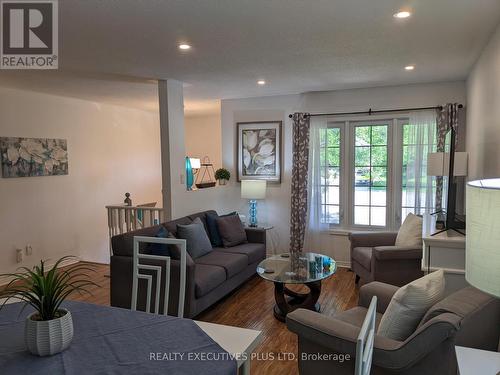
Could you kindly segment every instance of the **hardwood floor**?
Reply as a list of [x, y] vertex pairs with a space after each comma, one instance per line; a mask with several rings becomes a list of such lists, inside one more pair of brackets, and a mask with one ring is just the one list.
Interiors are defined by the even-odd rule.
[[[285, 324], [278, 321], [273, 317], [274, 295], [274, 284], [255, 276], [238, 289], [198, 316], [196, 320], [261, 330], [264, 338], [256, 351], [252, 360], [251, 373], [256, 374], [298, 374], [296, 359], [290, 358], [290, 354], [297, 356], [297, 340], [296, 335], [288, 331]], [[358, 288], [355, 284], [354, 274], [346, 269], [340, 268], [335, 275], [323, 282], [321, 295], [319, 299], [321, 306], [321, 312], [326, 315], [332, 315], [339, 311], [349, 309], [357, 304], [358, 294]], [[101, 286], [90, 288], [92, 296], [85, 296], [74, 295], [70, 299], [105, 305], [109, 305], [110, 288], [109, 265], [95, 264], [96, 273], [92, 280]]]

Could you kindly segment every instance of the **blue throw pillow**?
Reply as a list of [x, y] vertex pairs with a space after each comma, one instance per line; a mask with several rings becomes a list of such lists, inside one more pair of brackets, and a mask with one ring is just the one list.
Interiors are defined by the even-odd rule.
[[218, 217], [223, 217], [235, 215], [238, 213], [235, 211], [228, 214], [219, 216], [217, 213], [207, 213], [206, 216], [206, 220], [208, 232], [210, 239], [210, 241], [213, 247], [222, 247], [223, 245], [222, 239], [219, 233], [219, 232], [216, 221]]
[[[151, 254], [153, 255], [166, 256], [170, 256], [169, 246], [167, 244], [151, 243], [150, 243], [148, 247]], [[167, 238], [169, 237], [169, 233], [167, 229], [165, 227], [161, 226], [158, 231], [155, 237], [160, 238]]]

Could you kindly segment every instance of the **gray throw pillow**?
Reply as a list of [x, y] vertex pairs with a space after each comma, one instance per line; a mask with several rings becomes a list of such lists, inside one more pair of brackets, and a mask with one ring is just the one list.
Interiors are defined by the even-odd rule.
[[191, 224], [185, 225], [177, 225], [177, 238], [186, 240], [187, 250], [190, 256], [194, 259], [198, 258], [212, 251], [212, 246], [207, 234], [204, 226], [200, 218], [196, 218]]
[[216, 221], [219, 233], [224, 247], [232, 247], [247, 242], [246, 232], [240, 219], [238, 215], [230, 215], [232, 216], [221, 217], [217, 218]]
[[378, 328], [378, 335], [384, 336], [394, 340], [403, 341], [413, 333], [428, 310], [442, 299], [444, 295], [445, 285], [444, 273], [442, 269], [431, 273], [408, 284], [398, 289], [392, 298], [386, 310], [383, 315]]

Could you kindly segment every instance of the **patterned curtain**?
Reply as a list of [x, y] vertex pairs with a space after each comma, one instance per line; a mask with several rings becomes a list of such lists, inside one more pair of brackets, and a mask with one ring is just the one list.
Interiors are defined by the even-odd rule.
[[307, 179], [308, 173], [309, 143], [309, 138], [310, 118], [308, 113], [295, 113], [293, 116], [293, 160], [291, 190], [291, 218], [290, 227], [291, 243], [290, 252], [293, 254], [300, 253], [304, 245], [305, 232], [307, 217], [307, 209], [308, 183]]
[[[458, 109], [459, 111], [458, 103], [447, 103], [437, 114], [437, 152], [445, 152], [445, 142], [447, 133], [452, 128], [457, 135], [458, 129]], [[443, 176], [436, 176], [436, 195], [435, 199], [436, 205], [436, 211], [438, 212], [442, 210]], [[455, 136], [455, 147], [457, 143], [458, 136]]]

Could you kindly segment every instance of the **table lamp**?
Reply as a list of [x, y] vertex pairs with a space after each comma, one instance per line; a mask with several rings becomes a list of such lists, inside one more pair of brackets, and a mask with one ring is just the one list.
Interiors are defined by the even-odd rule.
[[500, 178], [471, 181], [467, 184], [466, 191], [467, 233], [466, 240], [466, 280], [475, 287], [485, 292], [500, 298], [500, 184]]
[[241, 180], [241, 198], [249, 199], [249, 227], [257, 227], [257, 199], [265, 199], [266, 193], [266, 180]]

